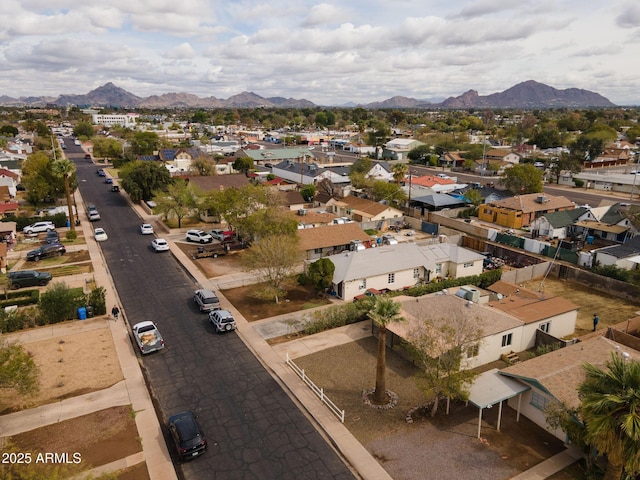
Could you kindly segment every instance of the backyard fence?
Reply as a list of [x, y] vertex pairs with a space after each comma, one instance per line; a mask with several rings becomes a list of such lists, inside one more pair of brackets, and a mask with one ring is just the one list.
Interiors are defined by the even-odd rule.
[[320, 399], [330, 410], [333, 413], [344, 423], [345, 411], [338, 408], [324, 393], [323, 389], [318, 386], [306, 376], [304, 369], [299, 368], [292, 360], [287, 352], [286, 357], [286, 362], [292, 369], [303, 381]]

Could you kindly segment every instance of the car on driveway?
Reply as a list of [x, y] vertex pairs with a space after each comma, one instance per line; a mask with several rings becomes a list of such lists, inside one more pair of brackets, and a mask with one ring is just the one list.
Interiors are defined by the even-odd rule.
[[231, 313], [227, 310], [220, 309], [209, 312], [209, 319], [215, 328], [216, 332], [218, 333], [226, 331], [231, 331], [236, 329], [236, 323]]
[[207, 448], [207, 441], [203, 432], [193, 412], [189, 411], [184, 411], [171, 416], [168, 420], [168, 426], [171, 437], [175, 445], [179, 459], [182, 461], [196, 457], [204, 453]]
[[45, 239], [45, 243], [48, 244], [56, 243], [60, 243], [59, 233], [55, 230], [51, 230], [47, 232]]
[[60, 256], [66, 253], [66, 249], [63, 244], [57, 243], [53, 243], [44, 245], [27, 253], [26, 258], [29, 261], [38, 261], [43, 258], [47, 258], [51, 257]]
[[222, 242], [229, 240], [233, 238], [234, 232], [230, 230], [214, 229], [209, 232], [210, 234], [213, 238]]
[[209, 234], [201, 230], [188, 230], [186, 233], [186, 242], [195, 242], [203, 244], [207, 243], [211, 243], [213, 241], [213, 237]]
[[219, 299], [213, 291], [209, 289], [200, 289], [195, 291], [193, 301], [197, 304], [200, 311], [205, 312], [220, 309], [220, 304]]
[[168, 243], [165, 239], [159, 238], [155, 238], [151, 243], [152, 249], [156, 252], [169, 251], [170, 248]]
[[55, 226], [53, 222], [49, 221], [43, 221], [41, 222], [37, 222], [33, 224], [27, 226], [23, 228], [23, 233], [29, 235], [35, 234], [43, 232], [47, 232], [51, 230], [55, 230]]
[[152, 224], [145, 223], [140, 226], [140, 230], [141, 234], [145, 235], [154, 233]]
[[105, 230], [102, 228], [96, 228], [94, 232], [94, 237], [97, 242], [105, 241], [109, 238], [108, 237]]
[[51, 273], [32, 270], [22, 270], [7, 273], [7, 277], [10, 288], [15, 289], [26, 287], [39, 286], [46, 286], [51, 281], [52, 277]]

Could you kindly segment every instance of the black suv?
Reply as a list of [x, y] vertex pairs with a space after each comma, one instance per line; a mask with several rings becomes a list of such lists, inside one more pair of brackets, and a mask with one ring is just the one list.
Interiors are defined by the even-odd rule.
[[174, 415], [169, 418], [168, 423], [170, 433], [176, 447], [178, 455], [180, 460], [184, 461], [198, 456], [205, 452], [207, 448], [207, 441], [196, 419], [196, 416], [190, 411], [185, 411]]
[[66, 253], [66, 249], [63, 244], [57, 243], [50, 244], [44, 245], [34, 250], [27, 252], [26, 259], [30, 261], [38, 261], [43, 258], [47, 258], [56, 256], [60, 256]]
[[45, 243], [47, 244], [60, 243], [59, 233], [55, 230], [51, 230], [49, 231], [48, 231], [46, 236], [45, 239]]
[[20, 270], [22, 271], [8, 272], [7, 277], [10, 288], [16, 289], [24, 287], [37, 286], [45, 286], [51, 281], [52, 277], [51, 273], [45, 272], [40, 272], [32, 270]]

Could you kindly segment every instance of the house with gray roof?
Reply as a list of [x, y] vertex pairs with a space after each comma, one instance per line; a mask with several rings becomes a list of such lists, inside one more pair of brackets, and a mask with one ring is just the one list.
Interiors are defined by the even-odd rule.
[[634, 270], [640, 268], [640, 236], [636, 236], [623, 244], [610, 246], [592, 250], [591, 253], [595, 255], [594, 259], [594, 263], [602, 266], [613, 265], [628, 270]]
[[315, 156], [312, 150], [307, 147], [288, 147], [284, 148], [252, 149], [246, 148], [236, 153], [237, 157], [248, 157], [254, 160], [254, 162], [262, 164], [267, 163], [275, 164], [283, 161], [290, 160], [296, 163], [308, 163], [315, 160]]
[[305, 163], [304, 161], [288, 159], [272, 166], [272, 173], [276, 176], [285, 180], [303, 185], [316, 184], [324, 179], [328, 179], [334, 184], [346, 184], [350, 183], [350, 179], [348, 175], [343, 175], [332, 170], [319, 165], [315, 163]]
[[439, 278], [457, 278], [481, 274], [484, 256], [454, 244], [445, 243], [432, 245], [419, 245], [415, 243], [403, 242], [399, 244], [348, 252], [328, 257], [335, 265], [332, 287], [338, 298], [348, 301], [372, 288], [378, 290], [399, 290]]

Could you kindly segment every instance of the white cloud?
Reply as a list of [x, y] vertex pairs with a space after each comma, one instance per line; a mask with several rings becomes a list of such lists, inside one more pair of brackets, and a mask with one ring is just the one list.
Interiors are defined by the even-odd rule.
[[186, 59], [191, 59], [196, 56], [196, 52], [190, 44], [185, 42], [167, 51], [164, 55], [166, 58], [179, 60]]

